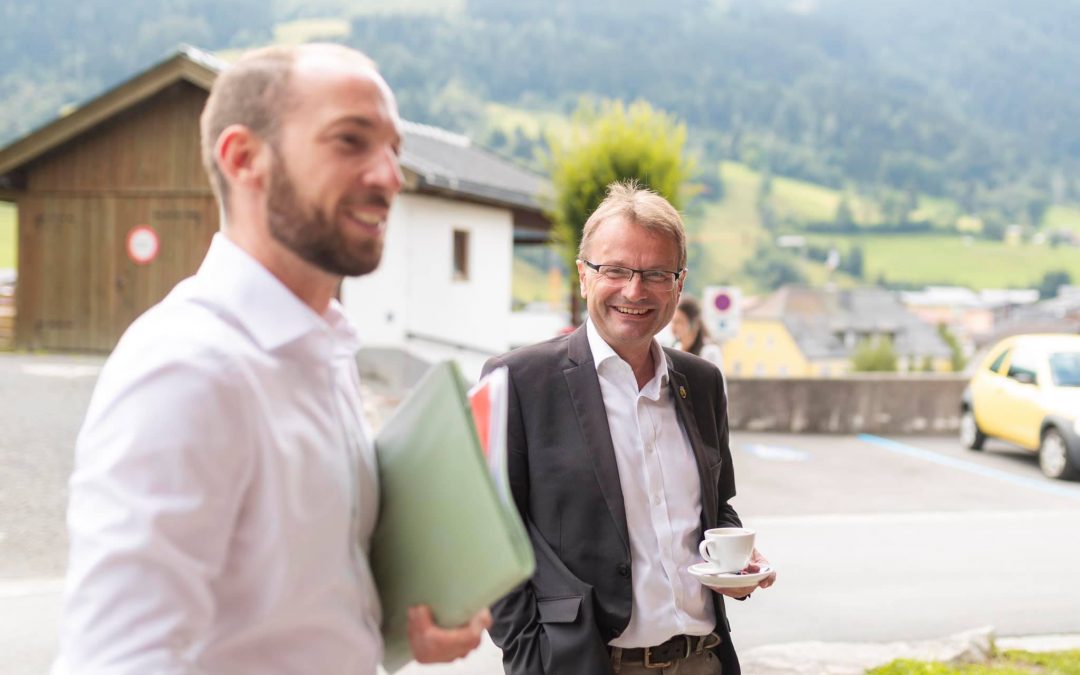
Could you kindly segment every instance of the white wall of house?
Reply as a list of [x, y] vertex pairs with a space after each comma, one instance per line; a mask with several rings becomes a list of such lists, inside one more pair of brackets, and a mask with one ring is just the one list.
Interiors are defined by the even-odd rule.
[[[510, 347], [509, 330], [511, 300], [513, 235], [512, 214], [506, 209], [467, 203], [437, 196], [401, 194], [395, 202], [389, 217], [383, 258], [378, 270], [363, 277], [345, 280], [341, 299], [350, 318], [358, 325], [365, 344], [373, 346], [405, 346], [414, 341], [461, 346], [477, 355], [502, 353]], [[459, 279], [454, 272], [454, 229], [468, 232], [468, 275]]]

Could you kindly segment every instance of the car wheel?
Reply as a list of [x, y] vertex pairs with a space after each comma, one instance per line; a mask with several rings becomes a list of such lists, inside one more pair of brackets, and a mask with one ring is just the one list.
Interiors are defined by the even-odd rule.
[[1068, 447], [1064, 437], [1060, 431], [1052, 427], [1044, 432], [1038, 455], [1040, 468], [1047, 477], [1057, 479], [1076, 479], [1079, 473], [1075, 464], [1071, 460]]
[[972, 411], [970, 408], [964, 408], [960, 422], [960, 437], [963, 444], [966, 448], [973, 450], [982, 450], [986, 437], [980, 429]]

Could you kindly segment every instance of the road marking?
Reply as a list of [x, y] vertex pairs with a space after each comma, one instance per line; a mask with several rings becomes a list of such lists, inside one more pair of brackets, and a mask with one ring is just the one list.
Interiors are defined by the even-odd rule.
[[740, 450], [761, 459], [769, 461], [796, 462], [807, 461], [810, 457], [810, 453], [805, 451], [791, 448], [761, 444], [751, 444], [741, 445], [735, 446]]
[[934, 452], [889, 439], [867, 434], [858, 434], [857, 439], [889, 451], [956, 469], [977, 475], [999, 480], [1045, 493], [1080, 501], [1080, 489], [1057, 483], [1048, 478], [1038, 479], [1027, 477]]
[[64, 578], [29, 578], [27, 579], [0, 579], [0, 599], [14, 598], [40, 595], [61, 593], [64, 588]]

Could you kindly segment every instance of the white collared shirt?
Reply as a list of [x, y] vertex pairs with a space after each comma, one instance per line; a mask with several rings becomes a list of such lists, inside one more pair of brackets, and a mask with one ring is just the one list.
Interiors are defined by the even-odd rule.
[[668, 383], [667, 358], [655, 340], [651, 343], [657, 371], [640, 391], [632, 368], [602, 339], [590, 319], [585, 327], [599, 379], [618, 468], [630, 542], [633, 602], [630, 621], [623, 633], [608, 644], [626, 649], [658, 645], [677, 634], [706, 635], [715, 629], [715, 615], [709, 591], [687, 572], [690, 565], [700, 561], [698, 552], [701, 524], [701, 493], [699, 472], [690, 444], [677, 413]]
[[217, 234], [197, 275], [184, 281], [129, 328], [104, 367], [77, 444], [68, 515], [71, 545], [60, 652], [53, 672], [103, 675], [228, 674], [374, 674], [381, 659], [380, 609], [366, 550], [378, 512], [377, 472], [370, 434], [360, 412], [359, 383], [354, 357], [359, 342], [336, 302], [320, 317], [225, 235]]

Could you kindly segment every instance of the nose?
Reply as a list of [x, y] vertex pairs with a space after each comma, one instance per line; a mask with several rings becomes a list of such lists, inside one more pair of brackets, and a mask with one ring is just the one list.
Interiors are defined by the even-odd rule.
[[403, 177], [398, 156], [391, 147], [385, 147], [375, 159], [375, 163], [368, 174], [369, 181], [383, 189], [390, 197], [399, 193], [403, 185]]
[[627, 299], [632, 301], [644, 299], [649, 297], [641, 273], [635, 272], [629, 281], [625, 282], [623, 290], [623, 294]]

